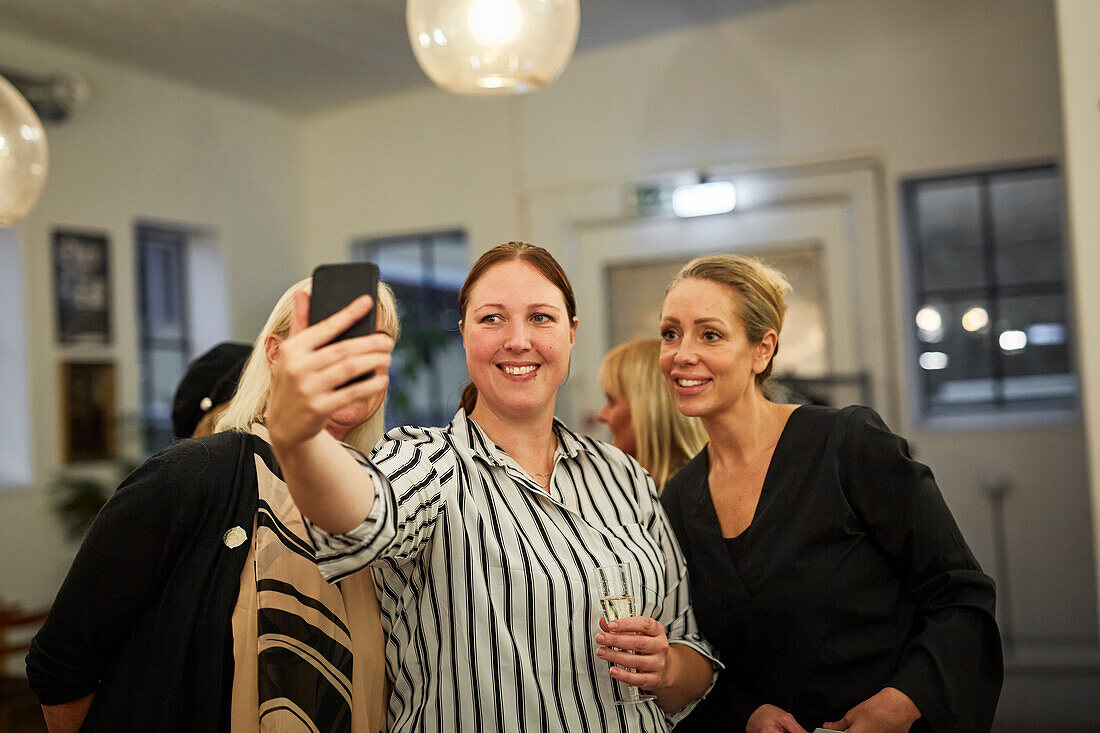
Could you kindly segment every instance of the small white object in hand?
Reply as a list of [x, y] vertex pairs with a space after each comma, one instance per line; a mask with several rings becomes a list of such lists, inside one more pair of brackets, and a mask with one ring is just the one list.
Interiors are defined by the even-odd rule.
[[241, 545], [247, 540], [248, 536], [244, 529], [239, 526], [236, 526], [226, 531], [223, 537], [223, 542], [228, 548], [233, 549]]

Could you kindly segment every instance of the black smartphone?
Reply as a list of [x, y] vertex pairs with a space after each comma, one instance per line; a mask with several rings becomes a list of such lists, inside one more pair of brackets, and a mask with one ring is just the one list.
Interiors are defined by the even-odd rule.
[[[371, 296], [377, 305], [379, 271], [377, 266], [370, 262], [322, 264], [313, 271], [309, 316], [309, 324], [313, 325], [342, 309], [358, 297], [366, 294]], [[376, 306], [364, 317], [336, 337], [333, 341], [370, 334], [376, 331]]]

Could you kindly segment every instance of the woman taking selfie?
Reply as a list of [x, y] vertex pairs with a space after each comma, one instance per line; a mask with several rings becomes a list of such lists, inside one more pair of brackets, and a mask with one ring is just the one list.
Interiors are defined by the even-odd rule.
[[906, 730], [975, 732], [990, 730], [1003, 675], [1001, 648], [994, 616], [994, 586], [969, 551], [928, 469], [911, 458], [906, 441], [890, 432], [876, 413], [866, 407], [836, 409], [771, 403], [761, 394], [779, 344], [788, 286], [782, 275], [754, 259], [719, 254], [690, 261], [669, 286], [662, 309], [660, 365], [682, 414], [701, 417], [711, 442], [669, 483], [661, 497], [689, 564], [694, 608], [703, 633], [718, 649], [726, 665], [714, 690], [685, 723], [686, 730], [802, 733], [818, 726], [855, 733], [887, 733]]
[[659, 366], [660, 339], [648, 339], [626, 342], [615, 347], [605, 356], [599, 371], [599, 381], [605, 396], [605, 403], [596, 418], [611, 431], [613, 445], [636, 459], [651, 476], [659, 494], [669, 478], [702, 449], [707, 441], [706, 434], [698, 418], [684, 416], [677, 409]]
[[[268, 424], [292, 494], [310, 523], [322, 572], [335, 582], [371, 567], [378, 587], [386, 642], [387, 675], [392, 686], [388, 715], [389, 731], [659, 731], [712, 685], [713, 669], [691, 613], [683, 561], [648, 476], [637, 463], [614, 448], [576, 434], [553, 418], [557, 391], [566, 376], [577, 323], [572, 289], [558, 263], [543, 248], [510, 242], [488, 251], [475, 263], [459, 294], [460, 324], [471, 382], [452, 423], [444, 428], [397, 428], [359, 461], [321, 429], [329, 412], [382, 386], [370, 382], [342, 387], [350, 377], [377, 365], [377, 349], [340, 349], [323, 345], [361, 314], [355, 305], [310, 328], [301, 318], [283, 348], [284, 368], [277, 374]], [[596, 568], [624, 562], [633, 567], [638, 614], [602, 628]], [[616, 705], [616, 681], [654, 693], [657, 703]]]
[[[365, 575], [337, 586], [327, 584], [316, 568], [301, 516], [290, 498], [269, 444], [264, 423], [272, 379], [283, 368], [280, 348], [290, 330], [294, 293], [310, 291], [308, 278], [291, 287], [279, 300], [253, 347], [234, 395], [217, 421], [218, 434], [178, 442], [146, 461], [124, 481], [96, 518], [27, 657], [28, 678], [41, 703], [51, 733], [74, 731], [302, 731], [376, 733], [384, 723], [383, 645], [374, 583]], [[367, 451], [381, 435], [385, 383], [382, 388], [329, 414], [320, 426], [327, 436]], [[377, 323], [384, 335], [368, 337], [391, 345], [399, 330], [392, 290], [380, 285]]]

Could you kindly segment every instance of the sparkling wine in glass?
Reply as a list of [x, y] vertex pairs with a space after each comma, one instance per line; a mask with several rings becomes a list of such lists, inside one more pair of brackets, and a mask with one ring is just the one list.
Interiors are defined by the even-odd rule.
[[[600, 602], [605, 620], [608, 622], [637, 615], [635, 592], [630, 565], [625, 562], [597, 567], [597, 579]], [[638, 688], [614, 679], [618, 692], [615, 705], [626, 705], [635, 704], [654, 699], [653, 695], [640, 693]]]

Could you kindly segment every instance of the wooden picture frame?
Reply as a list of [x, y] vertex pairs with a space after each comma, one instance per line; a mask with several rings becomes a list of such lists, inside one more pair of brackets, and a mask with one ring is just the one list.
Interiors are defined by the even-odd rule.
[[108, 239], [106, 235], [55, 228], [53, 235], [54, 290], [57, 322], [57, 339], [59, 344], [108, 344], [111, 339], [110, 309], [111, 305], [111, 286], [109, 276]]
[[87, 362], [63, 361], [59, 368], [61, 406], [62, 458], [64, 463], [110, 460], [117, 458], [115, 429], [116, 421], [115, 384], [115, 370], [113, 362]]

